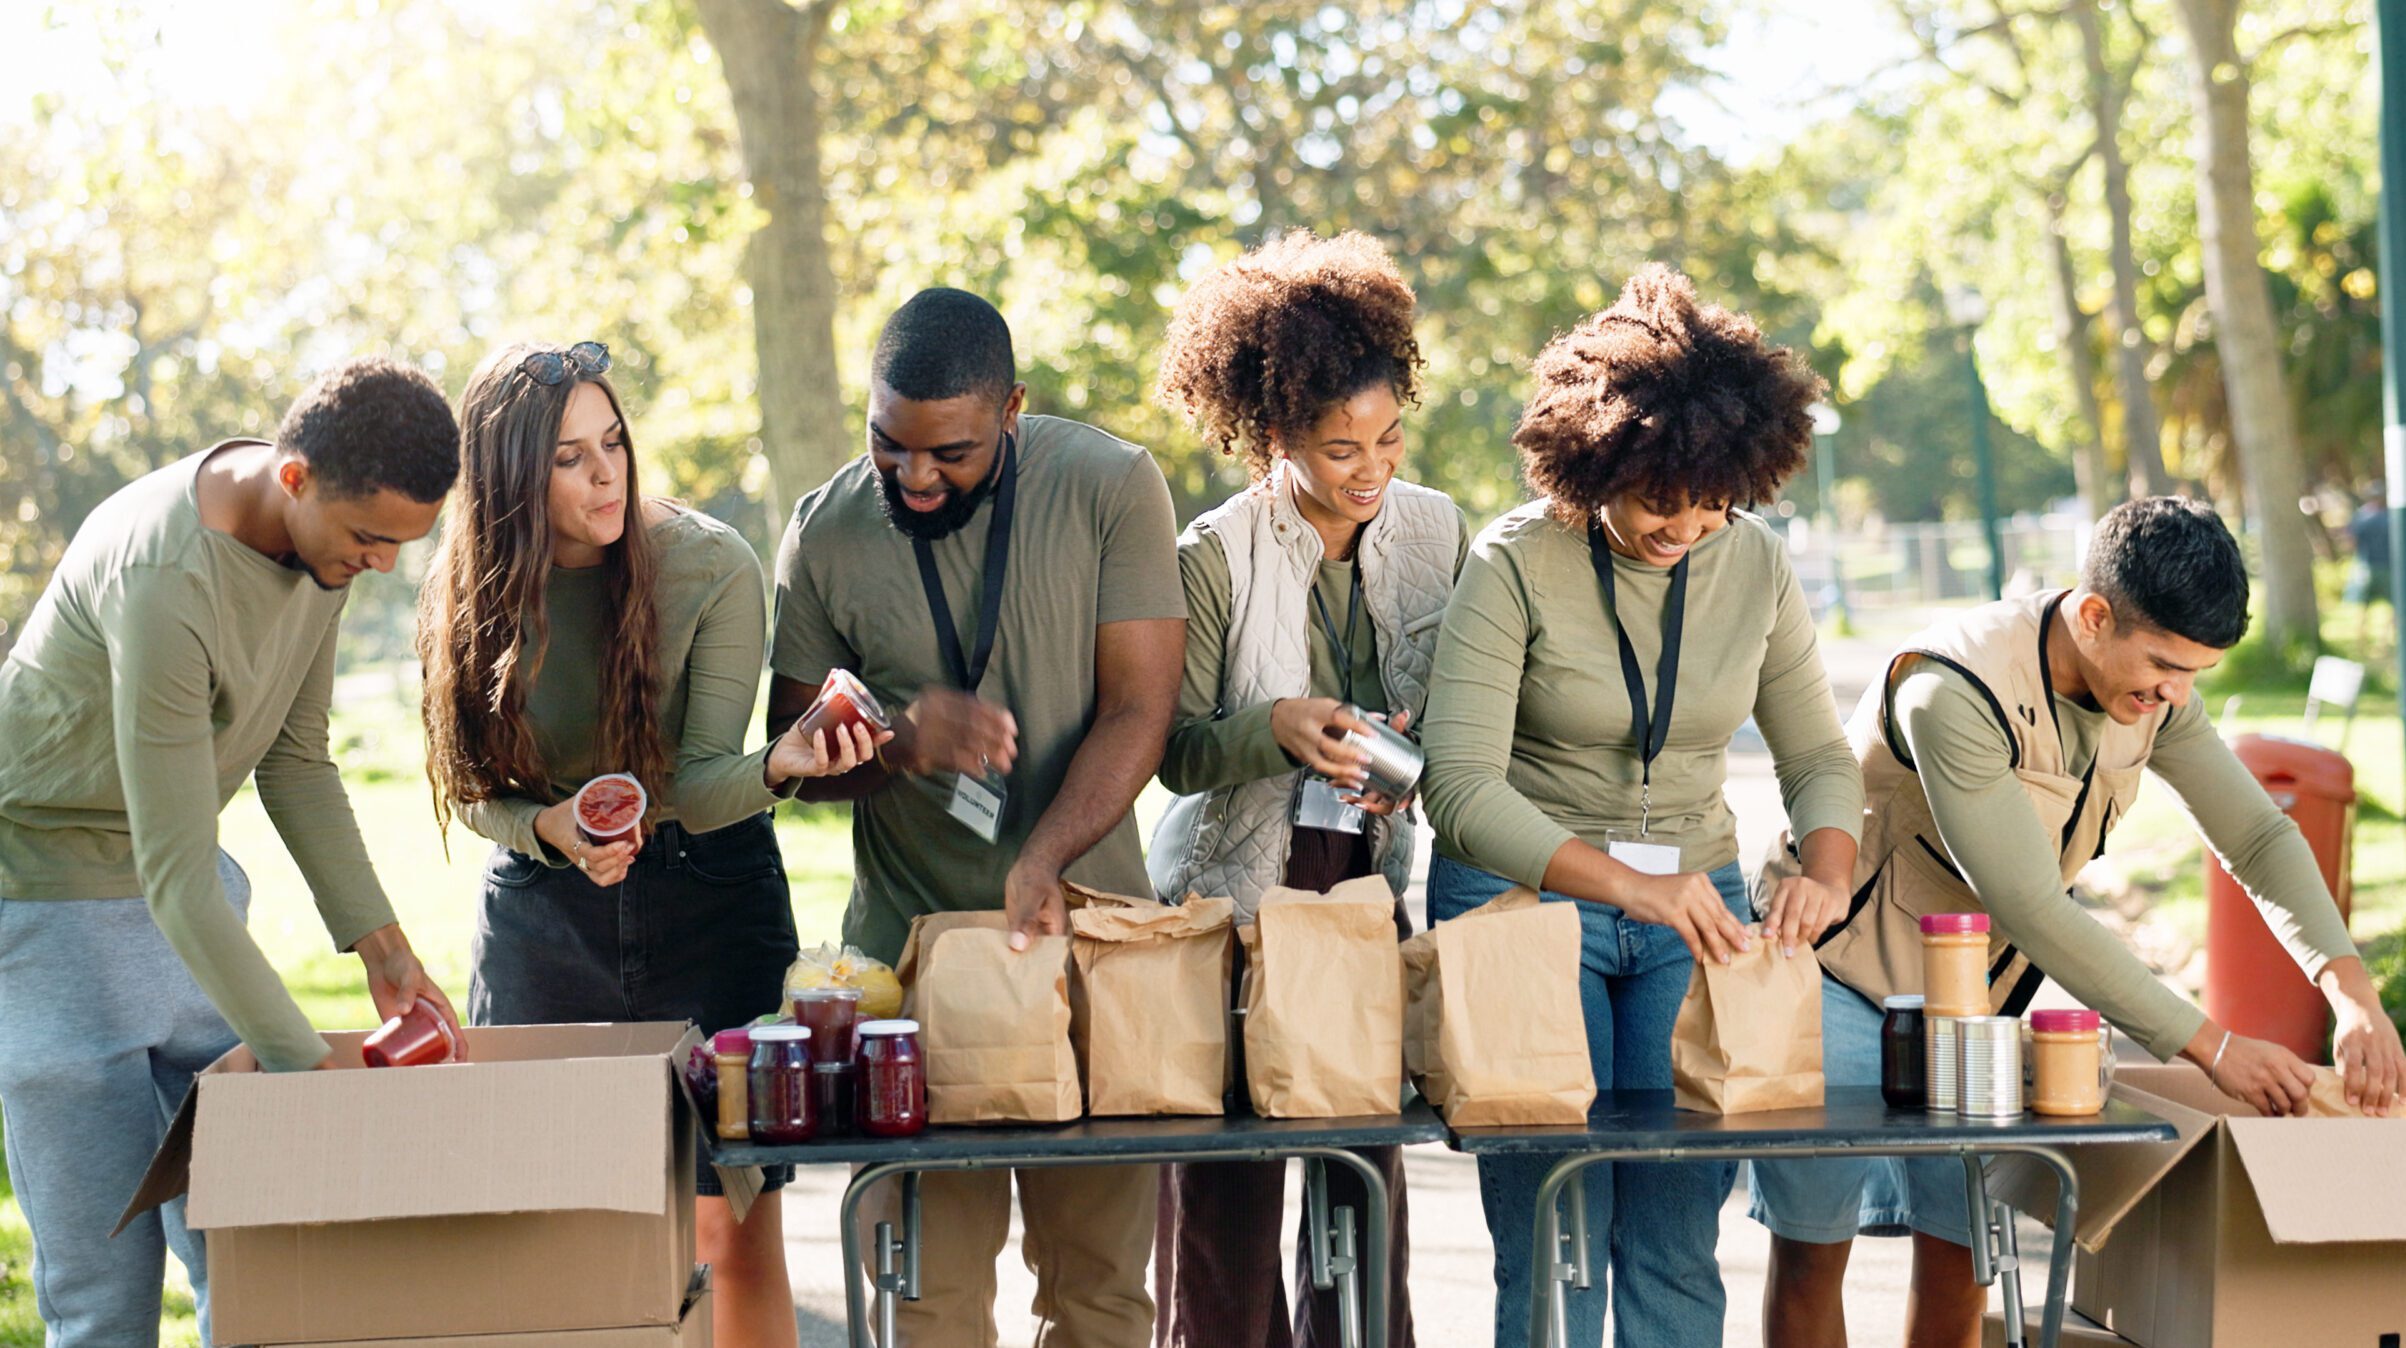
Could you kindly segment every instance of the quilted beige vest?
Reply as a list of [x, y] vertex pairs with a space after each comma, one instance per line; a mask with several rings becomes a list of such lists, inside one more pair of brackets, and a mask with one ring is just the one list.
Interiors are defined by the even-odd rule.
[[[2058, 841], [2060, 874], [2067, 889], [2087, 862], [2102, 854], [2106, 835], [2127, 813], [2165, 712], [2128, 727], [2108, 719], [2088, 773], [2074, 777], [2066, 766], [2043, 645], [2066, 591], [1981, 606], [1922, 632], [1892, 658], [1883, 683], [1867, 691], [1847, 729], [1864, 778], [1866, 811], [1848, 915], [1816, 944], [1823, 969], [1875, 1002], [1890, 994], [1924, 992], [1918, 919], [1927, 913], [1982, 911], [1981, 903], [1946, 850], [1894, 717], [1894, 689], [1916, 665], [1934, 660], [1958, 672], [1983, 694], [2012, 746], [2012, 766], [2049, 836]], [[1992, 923], [1987, 964], [1991, 1007], [1996, 1014], [2018, 1015], [2039, 987], [2043, 974]], [[1757, 879], [1758, 911], [1776, 879], [1800, 870], [1792, 839], [1782, 834]]]
[[[1199, 518], [1223, 543], [1231, 578], [1230, 623], [1225, 646], [1221, 715], [1282, 698], [1309, 695], [1311, 592], [1325, 550], [1319, 535], [1296, 510], [1288, 466], [1282, 461], [1270, 477]], [[1367, 612], [1377, 637], [1382, 678], [1391, 710], [1410, 710], [1417, 719], [1424, 707], [1439, 628], [1452, 590], [1460, 542], [1459, 511], [1445, 494], [1397, 479], [1355, 548]], [[1234, 898], [1241, 920], [1248, 920], [1262, 891], [1282, 881], [1291, 841], [1294, 803], [1304, 774], [1297, 771], [1175, 799], [1153, 832], [1148, 871], [1158, 896], [1173, 903], [1190, 893]], [[1407, 886], [1415, 838], [1410, 816], [1370, 817], [1370, 853], [1398, 896]]]

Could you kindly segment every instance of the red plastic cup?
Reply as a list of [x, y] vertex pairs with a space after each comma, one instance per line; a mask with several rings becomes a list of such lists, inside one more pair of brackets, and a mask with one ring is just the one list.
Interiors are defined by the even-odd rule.
[[365, 1065], [372, 1068], [419, 1066], [454, 1061], [460, 1048], [452, 1031], [430, 999], [420, 998], [409, 1010], [389, 1020], [362, 1043], [362, 1055]]
[[[856, 725], [866, 725], [876, 734], [890, 729], [890, 718], [877, 699], [851, 671], [839, 668], [830, 670], [813, 703], [800, 719], [799, 726], [804, 738], [813, 738], [820, 730], [845, 731]], [[828, 747], [832, 751], [837, 747], [831, 742]]]
[[583, 785], [572, 799], [572, 811], [580, 831], [589, 843], [599, 845], [617, 841], [631, 834], [648, 808], [648, 795], [640, 781], [628, 774], [614, 773], [597, 777]]

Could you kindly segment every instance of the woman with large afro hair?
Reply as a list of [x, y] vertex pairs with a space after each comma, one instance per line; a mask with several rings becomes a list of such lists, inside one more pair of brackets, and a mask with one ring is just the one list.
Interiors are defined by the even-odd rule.
[[[1162, 356], [1158, 396], [1216, 447], [1246, 464], [1251, 485], [1191, 524], [1177, 547], [1189, 618], [1181, 695], [1160, 775], [1177, 797], [1154, 835], [1149, 863], [1157, 892], [1172, 903], [1191, 893], [1232, 896], [1246, 916], [1273, 885], [1320, 891], [1351, 878], [1383, 877], [1396, 894], [1398, 938], [1410, 932], [1401, 904], [1415, 841], [1407, 803], [1370, 792], [1362, 752], [1343, 738], [1374, 716], [1406, 729], [1422, 706], [1439, 625], [1468, 542], [1466, 522], [1447, 496], [1403, 480], [1407, 409], [1416, 402], [1422, 358], [1413, 331], [1415, 296], [1382, 246], [1357, 232], [1326, 239], [1301, 231], [1273, 239], [1202, 277], [1177, 307]], [[1208, 1348], [1277, 1348], [1338, 1343], [1336, 1295], [1313, 1291], [1299, 1266], [1292, 1324], [1279, 1265], [1283, 1163], [1165, 1166], [1156, 1262], [1161, 1344]], [[1389, 1282], [1390, 1343], [1411, 1345], [1400, 1156], [1392, 1146], [1371, 1152], [1395, 1199]], [[1342, 1167], [1330, 1167], [1331, 1202], [1366, 1210], [1359, 1180]]]
[[[1770, 344], [1749, 317], [1700, 301], [1686, 276], [1654, 264], [1633, 275], [1616, 303], [1555, 338], [1533, 361], [1533, 388], [1513, 438], [1537, 500], [1505, 515], [1478, 535], [1443, 625], [1426, 717], [1426, 796], [1438, 843], [1427, 886], [1430, 921], [1456, 918], [1519, 884], [1574, 903], [1583, 923], [1581, 978], [1590, 1062], [1600, 1090], [1671, 1088], [1671, 1030], [1696, 960], [1726, 960], [1752, 943], [1735, 824], [1723, 792], [1730, 741], [1751, 717], [1771, 751], [1804, 871], [1760, 896], [1772, 958], [1808, 958], [1809, 942], [1843, 913], [1864, 800], [1858, 770], [1840, 728], [1801, 588], [1777, 534], [1742, 507], [1768, 499], [1804, 462], [1811, 404], [1826, 387], [1791, 350]], [[1570, 1294], [1570, 1348], [1600, 1344], [1608, 1295], [1619, 1342], [1671, 1348], [1720, 1344], [1725, 1300], [1715, 1257], [1719, 1209], [1735, 1177], [1728, 1163], [1598, 1165], [1585, 1170], [1590, 1267], [1610, 1274]], [[1497, 1343], [1526, 1343], [1533, 1293], [1530, 1241], [1536, 1189], [1555, 1157], [1481, 1158], [1481, 1191], [1497, 1254]]]

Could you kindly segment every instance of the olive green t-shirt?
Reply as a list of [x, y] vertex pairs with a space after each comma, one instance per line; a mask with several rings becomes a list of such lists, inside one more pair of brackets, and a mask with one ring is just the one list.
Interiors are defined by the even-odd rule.
[[[2131, 951], [2068, 896], [2062, 881], [2058, 851], [2013, 770], [2013, 748], [1989, 703], [1961, 674], [1926, 660], [1897, 684], [1895, 715], [1944, 844], [1999, 928], [2047, 975], [2165, 1061], [2180, 1051], [2203, 1024], [2204, 1012], [2156, 979]], [[2308, 843], [2216, 733], [2197, 698], [2169, 711], [2146, 764], [2175, 792], [2201, 832], [2259, 908], [2274, 933], [2312, 978], [2331, 960], [2357, 954]], [[2081, 776], [2093, 762], [2107, 715], [2058, 694], [2053, 701], [2067, 769]]]
[[[1159, 775], [1164, 785], [1180, 795], [1200, 793], [1293, 772], [1298, 766], [1278, 744], [1271, 728], [1272, 702], [1239, 708], [1222, 715], [1233, 585], [1223, 541], [1207, 524], [1191, 525], [1178, 542], [1179, 570], [1188, 612], [1184, 670], [1176, 716]], [[1322, 607], [1340, 635], [1347, 629], [1358, 555], [1356, 559], [1320, 561], [1313, 585], [1319, 605], [1306, 603], [1310, 673], [1306, 696], [1342, 699], [1348, 694], [1337, 648], [1320, 616]], [[1388, 712], [1377, 635], [1365, 605], [1353, 620], [1351, 701], [1367, 712]], [[1462, 526], [1461, 551], [1468, 550], [1467, 522]]]
[[248, 777], [300, 870], [338, 950], [396, 919], [369, 861], [326, 740], [339, 617], [349, 591], [331, 590], [201, 522], [196, 477], [213, 448], [137, 479], [102, 503], [79, 529], [0, 671], [0, 901], [145, 898], [161, 932], [220, 1014], [269, 1070], [308, 1069], [329, 1052], [228, 903], [217, 869], [217, 815]]
[[[1019, 730], [1018, 756], [1007, 778], [998, 841], [989, 845], [948, 812], [953, 776], [901, 777], [853, 805], [855, 882], [844, 922], [844, 940], [889, 963], [898, 959], [912, 918], [931, 912], [1000, 908], [1008, 870], [1065, 778], [1094, 716], [1096, 629], [1105, 623], [1185, 617], [1175, 556], [1174, 513], [1166, 481], [1146, 452], [1088, 425], [1053, 417], [1020, 417], [1016, 511], [997, 638], [978, 696], [1013, 713]], [[898, 711], [924, 687], [950, 684], [910, 542], [882, 513], [879, 476], [865, 455], [801, 500], [784, 534], [775, 568], [774, 672], [806, 685], [820, 684], [832, 667], [851, 669], [890, 710]], [[931, 547], [965, 654], [975, 646], [985, 548], [993, 515], [991, 494], [966, 526]], [[1109, 892], [1138, 895], [1150, 892], [1132, 812], [1066, 872], [1069, 879]]]
[[[1641, 763], [1612, 620], [1592, 564], [1586, 532], [1549, 517], [1541, 500], [1502, 516], [1475, 540], [1444, 619], [1421, 739], [1428, 759], [1423, 794], [1441, 854], [1537, 888], [1554, 853], [1573, 837], [1603, 849], [1612, 833], [1634, 833], [1640, 821]], [[1798, 838], [1826, 826], [1858, 837], [1864, 799], [1860, 774], [1842, 732], [1804, 599], [1781, 540], [1759, 518], [1734, 511], [1727, 524], [1692, 547], [1679, 677], [1667, 741], [1651, 770], [1653, 840], [1681, 847], [1683, 871], [1711, 870], [1738, 858], [1735, 821], [1723, 795], [1728, 745], [1750, 714], [1769, 747], [1792, 829]], [[1671, 571], [1612, 554], [1621, 617], [1643, 671], [1651, 710]]]
[[[662, 785], [652, 816], [654, 823], [677, 821], [693, 833], [710, 832], [772, 807], [777, 797], [762, 784], [768, 745], [746, 753], [743, 747], [761, 678], [766, 624], [765, 585], [758, 557], [738, 532], [705, 514], [679, 509], [649, 528], [656, 562], [655, 603], [662, 688], [658, 705], [663, 735], [674, 765], [674, 781]], [[535, 835], [534, 819], [548, 804], [569, 798], [586, 780], [626, 766], [600, 761], [597, 726], [603, 653], [610, 631], [606, 567], [552, 567], [546, 582], [547, 649], [525, 706], [550, 781], [547, 799], [511, 796], [461, 806], [460, 819], [481, 835], [555, 867], [569, 864]]]

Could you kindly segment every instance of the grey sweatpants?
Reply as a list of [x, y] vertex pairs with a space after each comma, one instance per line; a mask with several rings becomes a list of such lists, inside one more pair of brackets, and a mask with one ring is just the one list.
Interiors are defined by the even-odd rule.
[[[204, 1244], [184, 1227], [182, 1198], [145, 1214], [112, 1240], [110, 1235], [197, 1072], [236, 1044], [236, 1038], [169, 947], [141, 898], [27, 901], [0, 896], [0, 1091], [9, 1175], [33, 1232], [35, 1302], [51, 1348], [136, 1348], [157, 1343], [165, 1254], [170, 1247], [187, 1268], [199, 1307], [201, 1342], [209, 1340]], [[221, 851], [218, 869], [236, 914], [247, 915], [249, 883], [239, 866]]]

